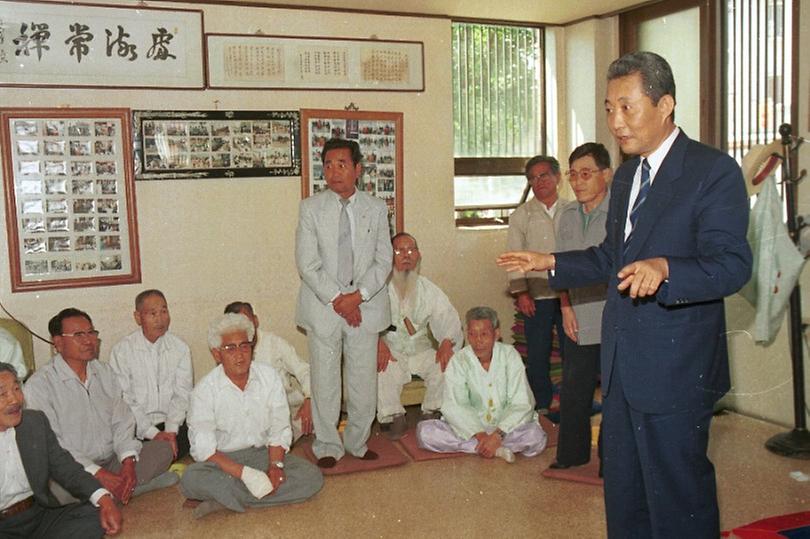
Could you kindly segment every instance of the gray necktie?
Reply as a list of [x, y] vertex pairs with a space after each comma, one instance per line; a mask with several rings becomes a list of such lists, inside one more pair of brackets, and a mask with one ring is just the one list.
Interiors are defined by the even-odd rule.
[[351, 234], [351, 227], [347, 207], [350, 199], [343, 198], [339, 199], [342, 205], [339, 223], [338, 262], [338, 281], [342, 286], [347, 287], [352, 284], [353, 276], [353, 250]]

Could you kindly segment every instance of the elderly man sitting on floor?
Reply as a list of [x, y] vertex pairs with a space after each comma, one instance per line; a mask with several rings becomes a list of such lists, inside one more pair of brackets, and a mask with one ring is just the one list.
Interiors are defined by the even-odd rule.
[[287, 454], [291, 440], [290, 414], [283, 383], [276, 370], [267, 364], [253, 362], [254, 324], [241, 314], [228, 313], [211, 322], [208, 333], [208, 343], [217, 366], [199, 382], [193, 391], [188, 421], [192, 456], [196, 462], [188, 467], [181, 481], [181, 489], [188, 498], [204, 501], [194, 509], [194, 516], [199, 518], [211, 512], [226, 509], [242, 512], [248, 507], [264, 507], [302, 502], [317, 493], [323, 485], [323, 477], [317, 467], [298, 457]]
[[[391, 318], [394, 329], [385, 333], [378, 341], [378, 395], [377, 416], [382, 430], [387, 437], [394, 440], [401, 438], [407, 429], [405, 411], [400, 399], [403, 386], [410, 381], [413, 373], [425, 380], [426, 390], [422, 405], [422, 419], [437, 419], [443, 391], [443, 374], [452, 355], [461, 348], [463, 337], [459, 315], [444, 292], [432, 282], [420, 274], [421, 255], [415, 237], [403, 232], [392, 237], [394, 260], [388, 291], [391, 309]], [[435, 350], [430, 334], [439, 344]]]
[[[0, 455], [0, 519], [0, 537], [96, 538], [119, 533], [122, 523], [121, 514], [110, 493], [61, 447], [46, 417], [42, 412], [24, 409], [24, 400], [20, 381], [12, 364], [0, 362]], [[84, 502], [61, 506], [51, 494], [47, 483], [52, 479], [58, 481]]]
[[[50, 363], [37, 370], [25, 383], [24, 392], [28, 408], [44, 411], [61, 445], [120, 502], [126, 504], [131, 497], [176, 484], [179, 477], [168, 470], [173, 458], [171, 445], [167, 441], [154, 440], [142, 442], [135, 438], [136, 418], [124, 399], [122, 390], [114, 373], [107, 363], [98, 360], [100, 339], [89, 314], [74, 308], [66, 308], [49, 320], [48, 328], [57, 352]], [[77, 500], [57, 483], [51, 483], [51, 491], [61, 503], [71, 503]]]
[[511, 463], [515, 460], [514, 453], [522, 452], [527, 457], [536, 456], [546, 447], [547, 436], [540, 426], [522, 360], [514, 347], [497, 342], [500, 336], [498, 315], [492, 308], [476, 307], [466, 312], [467, 346], [454, 355], [445, 372], [445, 387], [442, 408], [443, 419], [422, 421], [417, 427], [418, 446], [429, 451], [474, 453], [486, 458], [499, 457]]

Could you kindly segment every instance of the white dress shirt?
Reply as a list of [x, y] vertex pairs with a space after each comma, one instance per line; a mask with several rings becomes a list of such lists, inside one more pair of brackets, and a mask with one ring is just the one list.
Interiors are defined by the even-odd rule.
[[40, 410], [46, 414], [61, 446], [92, 475], [100, 469], [100, 465], [115, 456], [120, 462], [130, 456], [138, 458], [142, 445], [135, 437], [135, 417], [123, 397], [122, 392], [115, 375], [109, 366], [97, 360], [90, 361], [87, 365], [87, 380], [84, 384], [58, 353], [50, 363], [35, 372], [24, 385], [23, 391], [28, 408]]
[[15, 337], [4, 328], [0, 328], [0, 362], [11, 364], [15, 369], [19, 380], [23, 381], [29, 372], [25, 364], [21, 346]]
[[190, 394], [193, 386], [193, 375], [190, 349], [182, 340], [168, 332], [152, 343], [147, 340], [140, 329], [125, 337], [112, 348], [110, 359], [110, 366], [116, 374], [125, 399], [135, 415], [137, 426], [137, 437], [144, 439], [151, 439], [160, 432], [154, 425], [165, 423], [165, 431], [176, 433], [185, 420], [189, 405]]
[[282, 379], [288, 402], [291, 411], [302, 404], [305, 399], [311, 397], [310, 384], [310, 367], [309, 363], [300, 358], [293, 347], [284, 339], [270, 332], [258, 329], [258, 340], [254, 353], [254, 360], [269, 364], [274, 367]]
[[227, 377], [221, 364], [207, 374], [192, 391], [191, 404], [188, 419], [189, 435], [192, 457], [199, 462], [205, 461], [217, 451], [230, 452], [252, 447], [280, 446], [288, 450], [291, 442], [290, 413], [282, 381], [275, 369], [268, 365], [254, 361], [250, 367], [248, 381], [244, 390], [240, 389]]
[[[646, 158], [650, 166], [650, 189], [652, 187], [655, 177], [665, 158], [681, 130], [676, 127], [661, 144], [657, 149], [648, 156]], [[634, 176], [633, 182], [629, 199], [626, 219], [624, 231], [624, 240], [628, 238], [633, 226], [630, 220], [630, 213], [640, 190], [641, 178], [641, 159]]]
[[16, 432], [13, 426], [0, 433], [0, 510], [4, 510], [12, 505], [33, 495], [32, 489], [25, 473], [16, 440]]

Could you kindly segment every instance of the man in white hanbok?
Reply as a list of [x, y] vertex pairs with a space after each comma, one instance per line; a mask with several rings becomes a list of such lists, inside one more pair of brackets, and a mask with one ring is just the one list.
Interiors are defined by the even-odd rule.
[[547, 437], [539, 424], [537, 414], [534, 410], [534, 399], [528, 384], [523, 363], [514, 347], [497, 342], [500, 337], [498, 314], [489, 307], [475, 307], [466, 313], [468, 345], [452, 357], [445, 373], [445, 385], [442, 409], [443, 419], [423, 421], [417, 425], [417, 441], [421, 448], [438, 452], [459, 452], [474, 453], [486, 458], [499, 457], [510, 463], [515, 461], [514, 453], [522, 452], [527, 458], [538, 454], [546, 447]]
[[[405, 411], [401, 401], [402, 388], [415, 374], [425, 381], [426, 391], [421, 406], [423, 419], [436, 419], [442, 402], [444, 372], [452, 355], [461, 348], [463, 337], [461, 325], [458, 313], [442, 290], [429, 280], [419, 274], [421, 256], [415, 237], [403, 232], [396, 235], [392, 240], [394, 257], [392, 274], [388, 289], [393, 327], [380, 338], [378, 344], [378, 391], [377, 418], [384, 433], [391, 439], [400, 439], [406, 430]], [[435, 349], [431, 335], [439, 345]]]

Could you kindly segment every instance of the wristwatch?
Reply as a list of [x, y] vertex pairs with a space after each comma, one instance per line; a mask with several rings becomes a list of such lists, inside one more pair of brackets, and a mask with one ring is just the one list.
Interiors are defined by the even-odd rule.
[[285, 466], [283, 461], [275, 461], [270, 463], [271, 465], [277, 467], [275, 468], [281, 469], [283, 470]]

